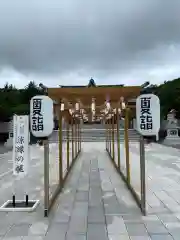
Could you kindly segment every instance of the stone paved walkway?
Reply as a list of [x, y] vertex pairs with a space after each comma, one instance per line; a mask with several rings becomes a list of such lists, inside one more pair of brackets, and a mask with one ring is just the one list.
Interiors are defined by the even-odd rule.
[[[158, 172], [152, 170], [153, 166], [149, 163], [151, 154], [154, 154], [154, 161], [158, 161], [155, 157], [160, 154], [160, 150], [153, 153], [152, 148], [147, 149], [147, 156], [148, 166], [150, 170], [148, 176], [151, 175], [151, 188], [147, 190], [148, 196], [147, 203], [150, 208], [148, 216], [143, 217], [119, 175], [115, 171], [106, 153], [103, 149], [103, 144], [91, 143], [85, 143], [80, 157], [77, 161], [69, 178], [63, 192], [57, 201], [49, 218], [47, 219], [43, 218], [43, 205], [40, 205], [34, 213], [4, 213], [0, 212], [0, 240], [48, 240], [52, 239], [69, 240], [109, 240], [168, 240], [172, 239], [176, 240], [180, 240], [180, 210], [178, 203], [172, 199], [168, 201], [162, 188], [163, 178], [158, 180], [162, 182], [154, 182]], [[161, 157], [161, 168], [159, 167], [159, 171], [166, 170], [167, 176], [170, 165], [165, 157]], [[175, 152], [173, 157], [177, 159], [179, 152]], [[163, 158], [167, 162], [163, 170]], [[171, 182], [173, 192], [175, 195], [175, 188]], [[179, 174], [177, 167], [170, 172], [175, 171]], [[179, 192], [176, 188], [176, 200]], [[175, 204], [173, 212], [172, 204]], [[162, 151], [166, 154], [164, 147]], [[154, 186], [156, 187], [152, 188], [152, 181]], [[158, 176], [162, 177], [161, 172]], [[155, 196], [153, 191], [157, 192]], [[168, 151], [172, 151], [169, 147]]]

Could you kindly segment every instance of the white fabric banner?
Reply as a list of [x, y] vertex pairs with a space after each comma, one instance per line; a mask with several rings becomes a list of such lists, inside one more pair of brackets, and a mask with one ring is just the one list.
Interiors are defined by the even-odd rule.
[[14, 115], [13, 120], [13, 174], [20, 177], [25, 175], [28, 174], [29, 151], [29, 117], [28, 115], [24, 115], [20, 116]]

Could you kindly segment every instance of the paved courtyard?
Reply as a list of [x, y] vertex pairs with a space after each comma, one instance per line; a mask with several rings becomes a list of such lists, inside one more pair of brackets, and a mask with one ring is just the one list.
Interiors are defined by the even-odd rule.
[[[31, 166], [28, 180], [18, 180], [15, 189], [20, 199], [27, 190], [31, 199], [40, 199], [41, 202], [35, 212], [31, 213], [10, 213], [0, 212], [0, 240], [46, 240], [50, 239], [73, 240], [83, 240], [87, 239], [110, 240], [151, 240], [180, 240], [180, 184], [180, 150], [156, 144], [150, 144], [146, 146], [147, 201], [148, 215], [144, 218], [135, 203], [126, 187], [119, 176], [116, 172], [104, 149], [106, 143], [95, 143], [82, 143], [82, 152], [74, 167], [72, 172], [68, 179], [62, 194], [58, 198], [49, 218], [43, 218], [43, 148], [35, 146], [31, 146]], [[139, 144], [134, 142], [129, 144], [131, 152], [130, 157], [132, 184], [136, 191], [139, 192]], [[0, 178], [0, 204], [11, 198], [14, 187], [11, 171]], [[58, 149], [56, 144], [50, 144], [50, 191], [52, 191], [57, 182]], [[13, 156], [10, 153], [0, 156], [4, 171], [10, 171], [12, 164], [11, 157]], [[123, 166], [123, 154], [124, 146], [121, 144], [121, 163]], [[66, 161], [66, 152], [64, 147], [64, 162]], [[66, 172], [66, 164], [64, 163], [63, 168]]]

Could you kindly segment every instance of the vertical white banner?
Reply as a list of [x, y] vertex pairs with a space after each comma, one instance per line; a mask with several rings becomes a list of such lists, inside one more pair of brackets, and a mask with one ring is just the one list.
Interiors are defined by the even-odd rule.
[[137, 128], [138, 132], [144, 136], [153, 136], [153, 135], [157, 136], [160, 128], [160, 102], [158, 96], [157, 96], [153, 94], [141, 94], [136, 100], [136, 114]]
[[16, 176], [24, 176], [28, 174], [29, 151], [29, 117], [28, 115], [24, 115], [20, 116], [14, 115], [13, 118], [13, 174]]
[[47, 137], [51, 135], [53, 131], [54, 125], [54, 114], [53, 103], [52, 99], [47, 96], [43, 96], [45, 95], [41, 96], [35, 96], [31, 99], [30, 104], [30, 122], [32, 135], [33, 135], [36, 137], [42, 138], [43, 137]]

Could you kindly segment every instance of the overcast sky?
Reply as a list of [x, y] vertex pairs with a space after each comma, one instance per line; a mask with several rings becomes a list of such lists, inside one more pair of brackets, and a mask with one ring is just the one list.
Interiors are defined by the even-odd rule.
[[158, 83], [175, 78], [180, 77], [180, 0], [0, 0], [0, 86], [2, 86], [7, 82], [14, 84], [18, 87], [22, 87], [32, 80], [38, 83], [42, 82], [48, 86], [87, 84], [89, 80], [92, 76], [97, 84], [115, 84], [138, 85], [148, 81], [152, 83]]

